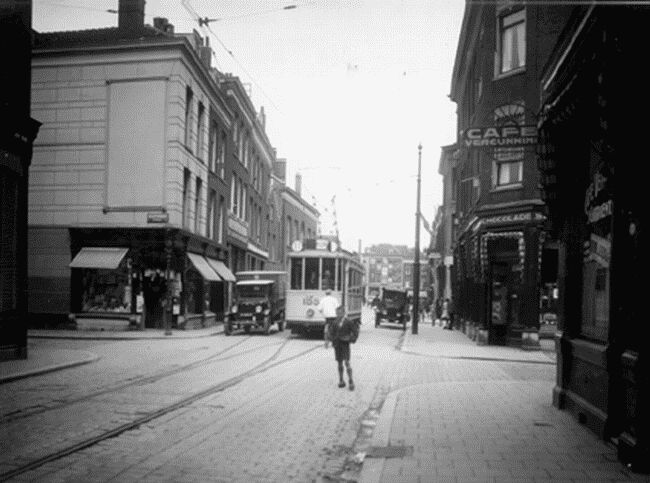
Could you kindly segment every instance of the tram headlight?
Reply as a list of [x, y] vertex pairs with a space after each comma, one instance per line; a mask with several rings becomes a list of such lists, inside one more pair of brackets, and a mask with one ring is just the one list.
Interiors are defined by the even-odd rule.
[[314, 310], [310, 308], [306, 311], [306, 315], [308, 318], [312, 318], [314, 315]]
[[259, 314], [260, 313], [262, 312], [262, 307], [261, 305], [257, 305], [255, 308], [255, 312]]

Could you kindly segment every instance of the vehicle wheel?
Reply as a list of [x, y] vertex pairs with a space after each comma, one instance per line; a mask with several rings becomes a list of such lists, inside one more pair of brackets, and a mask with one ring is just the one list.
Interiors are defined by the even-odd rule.
[[284, 321], [281, 320], [277, 322], [278, 326], [278, 331], [281, 332], [284, 330]]
[[263, 332], [266, 336], [267, 335], [271, 332], [270, 331], [271, 322], [268, 316], [264, 319]]
[[224, 335], [229, 336], [230, 336], [232, 332], [231, 329], [230, 325], [227, 321], [225, 324], [224, 322]]
[[244, 332], [247, 334], [249, 334], [251, 329], [250, 326], [249, 327], [248, 325], [244, 327]]

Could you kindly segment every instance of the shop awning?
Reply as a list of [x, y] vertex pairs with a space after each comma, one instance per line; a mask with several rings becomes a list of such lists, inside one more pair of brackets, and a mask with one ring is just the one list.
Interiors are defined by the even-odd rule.
[[230, 270], [226, 266], [223, 262], [209, 257], [205, 257], [210, 265], [219, 275], [224, 281], [231, 282], [235, 282], [236, 278]]
[[82, 268], [105, 269], [116, 269], [129, 250], [128, 248], [98, 247], [83, 247], [80, 251], [69, 264], [69, 268]]
[[187, 253], [187, 255], [193, 265], [200, 273], [205, 280], [210, 281], [221, 281], [221, 277], [217, 273], [216, 271], [211, 268], [206, 259], [206, 258], [200, 255], [191, 253]]

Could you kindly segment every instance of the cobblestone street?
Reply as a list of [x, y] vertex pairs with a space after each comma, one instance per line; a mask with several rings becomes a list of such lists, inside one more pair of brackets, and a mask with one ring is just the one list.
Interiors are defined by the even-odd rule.
[[[88, 351], [100, 357], [95, 363], [1, 384], [2, 422], [1, 471], [8, 476], [12, 470], [49, 455], [57, 456], [13, 477], [13, 481], [454, 481], [646, 481], [627, 472], [616, 459], [614, 450], [550, 404], [555, 371], [552, 353], [476, 346], [464, 334], [421, 323], [419, 336], [387, 326], [373, 328], [368, 311], [358, 343], [353, 346], [352, 361], [356, 383], [355, 391], [337, 388], [336, 366], [331, 349], [325, 351], [320, 340], [299, 338], [288, 334], [216, 336], [198, 339], [135, 341], [33, 340], [33, 344]], [[386, 447], [405, 451], [399, 458], [380, 454]], [[152, 413], [157, 414], [132, 427], [128, 424]], [[108, 431], [116, 431], [112, 438], [100, 437]]]

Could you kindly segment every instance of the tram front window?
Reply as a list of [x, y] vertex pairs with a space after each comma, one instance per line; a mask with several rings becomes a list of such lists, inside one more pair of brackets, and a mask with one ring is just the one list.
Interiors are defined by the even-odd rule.
[[319, 258], [305, 258], [305, 290], [319, 290]]
[[322, 264], [322, 272], [321, 289], [324, 290], [330, 289], [334, 289], [335, 265], [335, 259], [331, 258], [324, 258]]
[[291, 261], [291, 289], [296, 290], [303, 290], [302, 283], [302, 278], [303, 258], [292, 258]]

